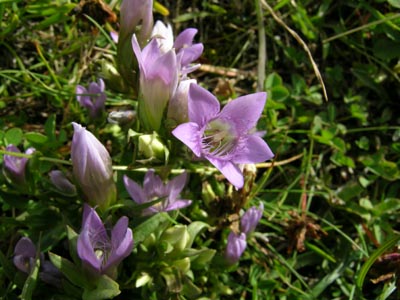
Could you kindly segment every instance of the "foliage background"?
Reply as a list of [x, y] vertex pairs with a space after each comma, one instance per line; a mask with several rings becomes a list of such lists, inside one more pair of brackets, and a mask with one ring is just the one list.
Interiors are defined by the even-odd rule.
[[[171, 13], [168, 17], [156, 12], [156, 18], [172, 21], [176, 33], [187, 27], [199, 28], [197, 39], [204, 43], [205, 51], [201, 58], [202, 68], [194, 74], [199, 82], [217, 95], [222, 102], [256, 90], [259, 42], [258, 36], [257, 5], [261, 6], [266, 38], [266, 62], [263, 87], [269, 94], [266, 109], [258, 128], [267, 131], [266, 139], [276, 155], [274, 162], [260, 165], [257, 184], [250, 193], [265, 204], [264, 216], [239, 265], [219, 274], [203, 273], [209, 282], [207, 296], [213, 299], [397, 299], [398, 258], [385, 259], [384, 253], [397, 253], [400, 199], [399, 190], [400, 119], [398, 115], [400, 94], [400, 27], [399, 2], [395, 0], [357, 1], [285, 1], [269, 2], [278, 17], [302, 37], [318, 66], [326, 86], [329, 101], [325, 101], [322, 90], [306, 52], [287, 30], [274, 20], [262, 1], [159, 1]], [[76, 85], [94, 79], [103, 72], [102, 66], [115, 52], [106, 33], [110, 25], [103, 26], [104, 33], [73, 11], [77, 3], [66, 1], [4, 1], [0, 2], [1, 27], [0, 38], [0, 145], [4, 149], [7, 144], [34, 146], [48, 160], [30, 160], [30, 193], [10, 187], [1, 177], [0, 203], [2, 207], [0, 226], [1, 258], [2, 266], [0, 270], [1, 298], [15, 300], [20, 291], [13, 283], [23, 278], [10, 278], [9, 264], [16, 241], [24, 234], [41, 241], [41, 250], [64, 254], [65, 227], [61, 219], [66, 218], [80, 224], [79, 203], [56, 197], [46, 174], [55, 166], [69, 168], [59, 162], [69, 160], [69, 145], [72, 133], [70, 121], [85, 122], [85, 114], [76, 101], [74, 91]], [[108, 127], [93, 126], [116, 160], [123, 161], [120, 155], [125, 146], [123, 138]], [[135, 102], [109, 89], [107, 107], [109, 111], [132, 106]], [[113, 0], [110, 6], [117, 12], [119, 4]]]

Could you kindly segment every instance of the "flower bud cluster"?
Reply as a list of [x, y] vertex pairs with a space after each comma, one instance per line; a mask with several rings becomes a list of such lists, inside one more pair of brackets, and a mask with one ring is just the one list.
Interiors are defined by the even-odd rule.
[[254, 206], [249, 209], [245, 212], [241, 218], [240, 223], [240, 232], [241, 233], [237, 234], [231, 231], [228, 237], [227, 245], [225, 253], [225, 257], [229, 264], [233, 264], [237, 262], [240, 258], [244, 252], [247, 246], [246, 237], [254, 231], [259, 222], [262, 217], [264, 206], [262, 202], [261, 202], [258, 208]]

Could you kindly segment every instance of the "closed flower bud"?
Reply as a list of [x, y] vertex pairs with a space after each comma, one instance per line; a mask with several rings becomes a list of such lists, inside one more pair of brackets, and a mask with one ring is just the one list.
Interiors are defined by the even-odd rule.
[[165, 161], [168, 151], [168, 149], [163, 145], [158, 136], [156, 133], [152, 133], [154, 134], [148, 134], [139, 136], [138, 140], [139, 144], [138, 147], [139, 153], [143, 155], [145, 158], [152, 159], [157, 159], [161, 161]]
[[168, 243], [172, 245], [174, 249], [173, 251], [180, 252], [185, 249], [190, 239], [190, 238], [189, 234], [187, 230], [187, 226], [181, 225], [176, 225], [176, 226], [169, 228], [163, 232], [162, 236], [161, 236], [160, 240]]
[[99, 142], [95, 136], [80, 125], [76, 123], [72, 123], [74, 128], [74, 132], [71, 150], [71, 156], [73, 167], [73, 173], [76, 179], [90, 204], [94, 206], [98, 205], [101, 209], [105, 209], [116, 200], [116, 187], [113, 178], [112, 163], [111, 158], [105, 147]]
[[242, 217], [240, 221], [240, 226], [241, 232], [245, 233], [247, 235], [253, 231], [254, 231], [260, 220], [263, 214], [264, 206], [262, 202], [261, 202], [258, 208], [254, 206], [247, 210], [245, 214]]
[[53, 184], [57, 189], [59, 192], [68, 196], [72, 196], [76, 195], [76, 188], [68, 179], [64, 174], [64, 173], [59, 170], [54, 170], [49, 173], [50, 179]]
[[230, 232], [229, 236], [228, 237], [227, 245], [225, 254], [225, 258], [226, 258], [229, 264], [233, 264], [239, 261], [240, 258], [247, 246], [246, 238], [246, 234], [245, 233], [235, 234], [234, 232]]
[[198, 82], [194, 79], [188, 79], [180, 82], [175, 92], [170, 101], [168, 106], [167, 117], [172, 120], [178, 125], [183, 123], [188, 122], [188, 95], [190, 84], [192, 83], [196, 84]]

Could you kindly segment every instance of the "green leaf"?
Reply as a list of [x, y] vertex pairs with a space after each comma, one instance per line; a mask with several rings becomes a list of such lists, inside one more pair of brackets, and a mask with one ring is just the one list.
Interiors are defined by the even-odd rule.
[[152, 233], [157, 229], [159, 228], [160, 224], [161, 223], [168, 219], [168, 217], [164, 214], [166, 213], [160, 213], [153, 216], [139, 225], [134, 228], [133, 236], [135, 243], [135, 245], [137, 245], [143, 241]]
[[96, 288], [94, 289], [85, 289], [83, 295], [82, 299], [85, 300], [97, 300], [112, 299], [118, 295], [120, 294], [119, 285], [119, 284], [106, 275], [103, 275], [98, 279]]
[[186, 247], [189, 248], [191, 247], [195, 238], [199, 233], [201, 231], [206, 228], [208, 228], [210, 227], [207, 223], [199, 221], [195, 221], [190, 224], [187, 229], [190, 237]]
[[278, 102], [283, 101], [287, 98], [290, 94], [287, 88], [282, 85], [283, 86], [276, 86], [270, 89], [270, 93], [269, 96], [274, 100]]
[[31, 271], [24, 285], [21, 296], [21, 299], [26, 300], [28, 300], [32, 299], [32, 296], [38, 280], [38, 277], [40, 265], [40, 259], [38, 256], [35, 261], [34, 267]]
[[55, 131], [56, 129], [56, 118], [54, 114], [52, 114], [47, 120], [45, 123], [45, 131], [46, 135], [50, 141], [55, 141], [56, 139]]
[[272, 73], [266, 78], [264, 88], [265, 86], [265, 90], [269, 90], [269, 89], [277, 86], [281, 86], [283, 81], [279, 74], [275, 73]]
[[389, 161], [384, 158], [383, 153], [378, 153], [370, 156], [360, 157], [360, 161], [369, 169], [374, 173], [388, 180], [392, 181], [396, 180], [400, 178], [400, 171], [396, 163], [394, 162]]
[[356, 283], [358, 288], [361, 290], [364, 283], [365, 278], [369, 270], [376, 260], [387, 251], [395, 246], [400, 239], [400, 235], [394, 235], [378, 248], [368, 259], [361, 268], [356, 279]]
[[22, 140], [23, 136], [23, 133], [21, 129], [19, 128], [12, 128], [8, 130], [7, 130], [4, 137], [6, 144], [12, 144], [16, 146], [20, 144]]
[[396, 8], [399, 8], [400, 10], [400, 0], [387, 0], [387, 2], [391, 5]]
[[34, 132], [30, 132], [25, 134], [25, 138], [30, 142], [34, 144], [43, 144], [47, 142], [48, 140], [48, 138], [44, 135], [40, 133]]
[[79, 267], [78, 267], [68, 260], [60, 256], [53, 253], [49, 252], [49, 257], [54, 266], [58, 269], [66, 276], [69, 281], [75, 285], [83, 288], [87, 288], [91, 287], [91, 285], [87, 280], [83, 273], [81, 268]]

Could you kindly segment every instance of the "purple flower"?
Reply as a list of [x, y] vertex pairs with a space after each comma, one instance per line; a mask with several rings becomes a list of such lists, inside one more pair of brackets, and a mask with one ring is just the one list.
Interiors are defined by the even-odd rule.
[[125, 187], [132, 198], [137, 204], [144, 204], [161, 198], [161, 201], [147, 208], [143, 212], [145, 216], [159, 212], [164, 212], [183, 208], [190, 205], [192, 201], [183, 199], [177, 199], [185, 185], [187, 177], [187, 173], [184, 173], [174, 178], [166, 184], [164, 184], [159, 176], [155, 175], [154, 170], [150, 169], [146, 174], [144, 179], [143, 188], [141, 187], [135, 182], [130, 179], [125, 175], [124, 180]]
[[190, 73], [199, 67], [201, 65], [192, 66], [194, 67], [189, 67], [189, 65], [200, 57], [204, 49], [204, 47], [202, 43], [193, 44], [193, 40], [195, 35], [196, 35], [198, 30], [194, 28], [187, 28], [178, 35], [174, 43], [174, 48], [176, 49], [178, 60], [181, 66], [181, 72], [184, 74]]
[[71, 156], [73, 168], [73, 173], [81, 188], [92, 206], [99, 205], [101, 209], [105, 209], [116, 200], [116, 188], [113, 179], [113, 174], [111, 157], [104, 146], [99, 142], [95, 136], [80, 125], [73, 122], [74, 132], [71, 149]]
[[135, 33], [139, 36], [139, 40], [141, 44], [145, 42], [149, 37], [151, 33], [153, 24], [153, 13], [152, 15], [153, 1], [151, 0], [123, 0], [121, 4], [120, 11], [120, 28], [119, 41], [123, 40], [127, 38], [130, 40], [131, 36]]
[[76, 195], [76, 188], [68, 179], [64, 174], [64, 173], [59, 170], [54, 170], [49, 173], [50, 179], [53, 184], [58, 190], [64, 194], [69, 195]]
[[[13, 262], [16, 267], [24, 273], [29, 274], [35, 266], [36, 256], [37, 255], [36, 248], [32, 241], [26, 237], [22, 237], [17, 243], [15, 247], [14, 252]], [[61, 282], [62, 274], [50, 261], [44, 260], [44, 255], [40, 252], [40, 269], [39, 276], [41, 280], [49, 284], [56, 286], [61, 286]]]
[[202, 157], [208, 160], [237, 188], [241, 188], [244, 182], [243, 175], [237, 164], [254, 163], [261, 162], [272, 158], [273, 154], [266, 142], [264, 141], [254, 129], [264, 107], [266, 99], [266, 93], [256, 93], [240, 97], [230, 102], [220, 111], [220, 105], [217, 99], [209, 92], [203, 88], [195, 84], [191, 84], [189, 91], [188, 108], [189, 122], [180, 125], [171, 133], [189, 147], [197, 157]]
[[86, 204], [84, 206], [83, 215], [82, 228], [77, 241], [77, 252], [83, 263], [83, 266], [95, 274], [98, 275], [106, 274], [115, 278], [115, 273], [117, 265], [132, 252], [133, 246], [133, 239], [132, 230], [128, 226], [128, 218], [124, 216], [119, 219], [109, 234], [95, 210]]
[[105, 108], [106, 95], [104, 91], [105, 87], [104, 81], [100, 78], [97, 83], [95, 82], [91, 82], [88, 89], [78, 84], [76, 88], [77, 100], [81, 106], [86, 108], [89, 112], [90, 117], [94, 119], [100, 117]]
[[117, 58], [116, 58], [118, 70], [127, 86], [132, 86], [135, 92], [137, 92], [137, 88], [136, 84], [137, 78], [137, 62], [132, 51], [131, 41], [133, 33], [137, 35], [139, 44], [143, 47], [147, 42], [152, 30], [153, 24], [153, 16], [152, 12], [153, 4], [153, 0], [123, 0], [120, 9], [120, 31], [118, 36], [117, 51]]
[[240, 223], [240, 228], [241, 232], [246, 234], [247, 235], [253, 231], [254, 231], [260, 220], [262, 218], [264, 207], [263, 203], [261, 202], [258, 208], [254, 206], [247, 210], [241, 218]]
[[177, 125], [178, 124], [188, 122], [188, 96], [189, 88], [192, 83], [196, 84], [197, 83], [195, 79], [189, 79], [185, 80], [181, 80], [173, 96], [169, 102], [168, 106], [167, 115], [168, 119], [175, 121]]
[[177, 86], [178, 80], [177, 58], [174, 50], [172, 49], [165, 53], [161, 52], [155, 39], [154, 39], [141, 51], [137, 38], [133, 34], [132, 42], [132, 46], [138, 62], [140, 71], [140, 83], [141, 97], [139, 101], [139, 114], [146, 128], [151, 130], [158, 131], [161, 125], [161, 121], [163, 117], [164, 111]]
[[16, 267], [21, 271], [27, 274], [29, 274], [33, 268], [35, 263], [36, 257], [36, 248], [35, 246], [30, 239], [26, 237], [22, 237], [17, 243], [15, 247], [14, 252], [13, 262]]
[[151, 37], [157, 40], [157, 43], [162, 53], [165, 53], [171, 49], [175, 49], [180, 67], [182, 75], [184, 75], [197, 69], [199, 65], [192, 67], [188, 67], [192, 62], [199, 58], [203, 51], [204, 47], [202, 43], [193, 44], [193, 40], [198, 30], [194, 28], [188, 28], [183, 31], [179, 34], [174, 43], [172, 28], [170, 24], [165, 25], [162, 21], [157, 21], [154, 27], [152, 32]]
[[245, 233], [235, 234], [234, 232], [230, 232], [228, 239], [225, 253], [225, 257], [230, 264], [234, 264], [238, 261], [245, 250], [247, 245], [246, 239], [246, 235]]
[[[26, 165], [28, 161], [28, 158], [20, 157], [9, 155], [4, 155], [4, 170], [6, 174], [10, 179], [10, 180], [16, 184], [25, 184], [25, 175]], [[6, 147], [6, 151], [14, 152], [17, 153], [21, 153], [19, 149], [11, 144]], [[32, 154], [35, 150], [34, 148], [28, 148], [24, 153], [28, 155]]]

